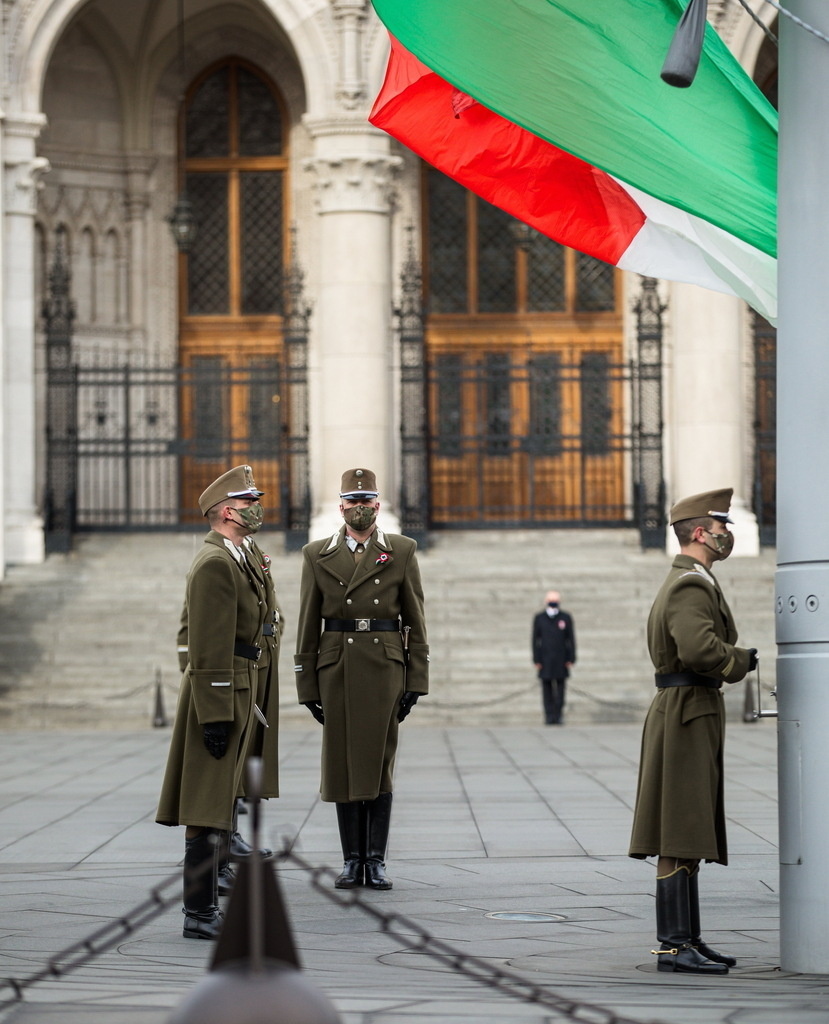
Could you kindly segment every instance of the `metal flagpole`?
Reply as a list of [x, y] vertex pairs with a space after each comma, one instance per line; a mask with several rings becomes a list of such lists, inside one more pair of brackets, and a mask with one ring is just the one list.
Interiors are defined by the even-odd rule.
[[[777, 565], [775, 603], [778, 649], [777, 685], [778, 699], [781, 952], [781, 967], [792, 972], [829, 974], [829, 652], [829, 45], [784, 16], [780, 18], [779, 290], [777, 456]], [[829, 36], [829, 9], [824, 0], [791, 0], [790, 9], [807, 23]]]

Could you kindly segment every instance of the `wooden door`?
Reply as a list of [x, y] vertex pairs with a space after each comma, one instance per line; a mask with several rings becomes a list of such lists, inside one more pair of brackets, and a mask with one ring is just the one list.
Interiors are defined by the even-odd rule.
[[183, 114], [181, 181], [193, 206], [198, 232], [189, 253], [180, 257], [180, 364], [182, 368], [181, 435], [185, 453], [181, 466], [182, 508], [190, 507], [205, 485], [234, 464], [250, 463], [258, 486], [266, 492], [265, 502], [279, 506], [283, 345], [282, 340], [283, 284], [288, 220], [286, 179], [288, 162], [282, 101], [275, 87], [258, 68], [238, 58], [230, 58], [201, 73], [189, 89]]
[[623, 413], [628, 383], [624, 362], [618, 273], [614, 268], [555, 243], [474, 196], [434, 170], [425, 173], [425, 283], [427, 308], [426, 347], [429, 410], [431, 518], [434, 525], [523, 525], [573, 522], [622, 523], [631, 512], [625, 500], [625, 467], [630, 447]]

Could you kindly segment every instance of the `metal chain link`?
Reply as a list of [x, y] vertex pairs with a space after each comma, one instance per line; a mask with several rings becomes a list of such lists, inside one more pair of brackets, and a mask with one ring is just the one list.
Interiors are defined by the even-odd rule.
[[[337, 874], [331, 868], [312, 865], [293, 850], [293, 841], [287, 841], [274, 858], [289, 863], [308, 873], [312, 887], [332, 902], [344, 907], [356, 907], [376, 920], [382, 932], [405, 944], [407, 951], [426, 955], [462, 974], [470, 980], [496, 990], [512, 998], [547, 1008], [578, 1024], [643, 1024], [638, 1020], [622, 1016], [601, 1006], [569, 998], [529, 980], [508, 969], [494, 966], [482, 959], [465, 953], [431, 934], [416, 922], [402, 914], [384, 912], [365, 900], [359, 890], [334, 890], [331, 883]], [[25, 978], [0, 978], [0, 1004], [23, 1000], [25, 991], [50, 978], [60, 978], [89, 963], [152, 921], [180, 899], [181, 873], [176, 872], [151, 889], [147, 898], [126, 914], [93, 932], [86, 938], [68, 947], [51, 957], [43, 968]], [[177, 890], [173, 894], [164, 895], [172, 886]]]

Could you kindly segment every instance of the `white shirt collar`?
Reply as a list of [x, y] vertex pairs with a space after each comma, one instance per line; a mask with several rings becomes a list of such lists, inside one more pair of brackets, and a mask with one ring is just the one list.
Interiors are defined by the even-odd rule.
[[239, 565], [244, 565], [244, 555], [241, 548], [232, 543], [228, 538], [223, 538], [224, 543]]

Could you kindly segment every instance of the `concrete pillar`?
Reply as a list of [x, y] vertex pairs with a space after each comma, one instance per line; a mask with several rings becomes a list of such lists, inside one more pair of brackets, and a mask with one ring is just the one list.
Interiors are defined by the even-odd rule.
[[3, 167], [4, 189], [3, 232], [3, 358], [2, 381], [3, 425], [3, 474], [5, 553], [5, 564], [42, 562], [45, 556], [43, 520], [38, 507], [36, 461], [36, 432], [43, 426], [36, 419], [34, 358], [35, 312], [34, 279], [34, 222], [39, 178], [48, 168], [48, 161], [36, 156], [36, 141], [45, 122], [43, 114], [6, 116], [3, 126]]
[[315, 138], [317, 153], [304, 167], [314, 175], [318, 202], [316, 289], [312, 323], [313, 335], [309, 374], [311, 394], [312, 519], [310, 537], [321, 536], [341, 523], [336, 512], [336, 498], [342, 471], [363, 464], [377, 473], [383, 507], [384, 529], [397, 529], [392, 516], [394, 468], [393, 394], [396, 383], [392, 374], [391, 261], [390, 215], [393, 177], [402, 160], [389, 154], [389, 140], [378, 132], [345, 132], [342, 123], [307, 123]]
[[752, 426], [744, 373], [742, 303], [736, 298], [685, 284], [675, 284], [672, 290], [668, 313], [672, 327], [673, 351], [671, 381], [671, 406], [674, 424], [668, 480], [669, 503], [688, 495], [720, 487], [732, 486], [735, 492], [731, 512], [734, 523], [735, 545], [733, 557], [759, 554], [759, 527], [750, 506], [751, 473], [747, 457]]

